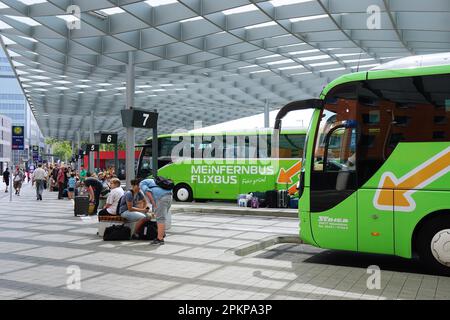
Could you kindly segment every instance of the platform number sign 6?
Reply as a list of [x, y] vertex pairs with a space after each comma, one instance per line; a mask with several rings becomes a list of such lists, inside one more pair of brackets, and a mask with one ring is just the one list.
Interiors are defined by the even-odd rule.
[[95, 151], [95, 145], [91, 145], [90, 150], [91, 152]]
[[100, 143], [107, 144], [113, 144], [117, 143], [117, 134], [113, 133], [103, 133], [101, 134]]

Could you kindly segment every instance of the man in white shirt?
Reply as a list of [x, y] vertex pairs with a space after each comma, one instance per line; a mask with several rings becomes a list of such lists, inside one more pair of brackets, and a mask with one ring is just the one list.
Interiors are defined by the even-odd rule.
[[32, 184], [36, 184], [36, 190], [37, 200], [42, 200], [42, 193], [44, 188], [44, 184], [47, 177], [46, 171], [42, 168], [42, 164], [39, 164], [37, 169], [33, 172], [33, 175]]
[[123, 189], [121, 187], [120, 179], [114, 178], [110, 180], [110, 184], [111, 190], [106, 201], [106, 205], [104, 207], [98, 214], [99, 216], [104, 215], [117, 215], [118, 213], [117, 209], [118, 209], [119, 202], [124, 193]]

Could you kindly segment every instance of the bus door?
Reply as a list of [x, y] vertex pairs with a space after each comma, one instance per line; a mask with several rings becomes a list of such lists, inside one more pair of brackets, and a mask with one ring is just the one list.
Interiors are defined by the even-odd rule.
[[[364, 88], [360, 88], [360, 101], [358, 107], [359, 129], [361, 134], [359, 138], [357, 152], [358, 198], [358, 251], [385, 254], [394, 254], [394, 217], [393, 202], [394, 192], [391, 186], [380, 185], [380, 174], [379, 170], [382, 166], [390, 153], [389, 146], [390, 144], [389, 139], [392, 123], [392, 113], [395, 106], [390, 102], [381, 101], [380, 99], [367, 98], [369, 95]], [[382, 211], [374, 201], [378, 193], [382, 196], [382, 201], [384, 205]]]
[[356, 250], [357, 246], [357, 203], [355, 157], [355, 145], [356, 135], [355, 120], [348, 118], [348, 114], [339, 114], [339, 112], [350, 111], [346, 108], [335, 108], [324, 110], [316, 140], [313, 167], [311, 171], [310, 194], [311, 227], [314, 239], [319, 246], [333, 249]]

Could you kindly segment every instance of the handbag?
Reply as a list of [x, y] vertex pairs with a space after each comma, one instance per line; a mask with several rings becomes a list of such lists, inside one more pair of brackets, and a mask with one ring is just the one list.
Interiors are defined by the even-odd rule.
[[95, 204], [93, 203], [89, 203], [88, 211], [88, 215], [93, 215], [95, 214], [94, 209], [95, 211]]
[[131, 229], [128, 227], [124, 225], [113, 225], [111, 226], [106, 228], [103, 235], [103, 240], [106, 241], [123, 241], [130, 240], [131, 238]]

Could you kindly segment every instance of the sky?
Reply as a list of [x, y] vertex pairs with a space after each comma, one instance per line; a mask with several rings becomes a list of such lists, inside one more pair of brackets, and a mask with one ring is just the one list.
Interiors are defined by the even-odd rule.
[[[249, 130], [257, 128], [264, 128], [264, 114], [262, 113], [257, 115], [246, 117], [235, 120], [225, 122], [211, 126], [203, 128], [191, 130], [190, 132], [218, 132], [230, 130], [238, 130], [240, 131], [245, 130]], [[288, 114], [283, 120], [282, 124], [282, 128], [287, 128], [306, 129], [308, 126], [312, 115], [313, 109], [307, 110], [295, 111]], [[279, 110], [274, 111], [270, 112], [269, 120], [269, 124], [271, 128], [273, 128], [276, 116]]]

